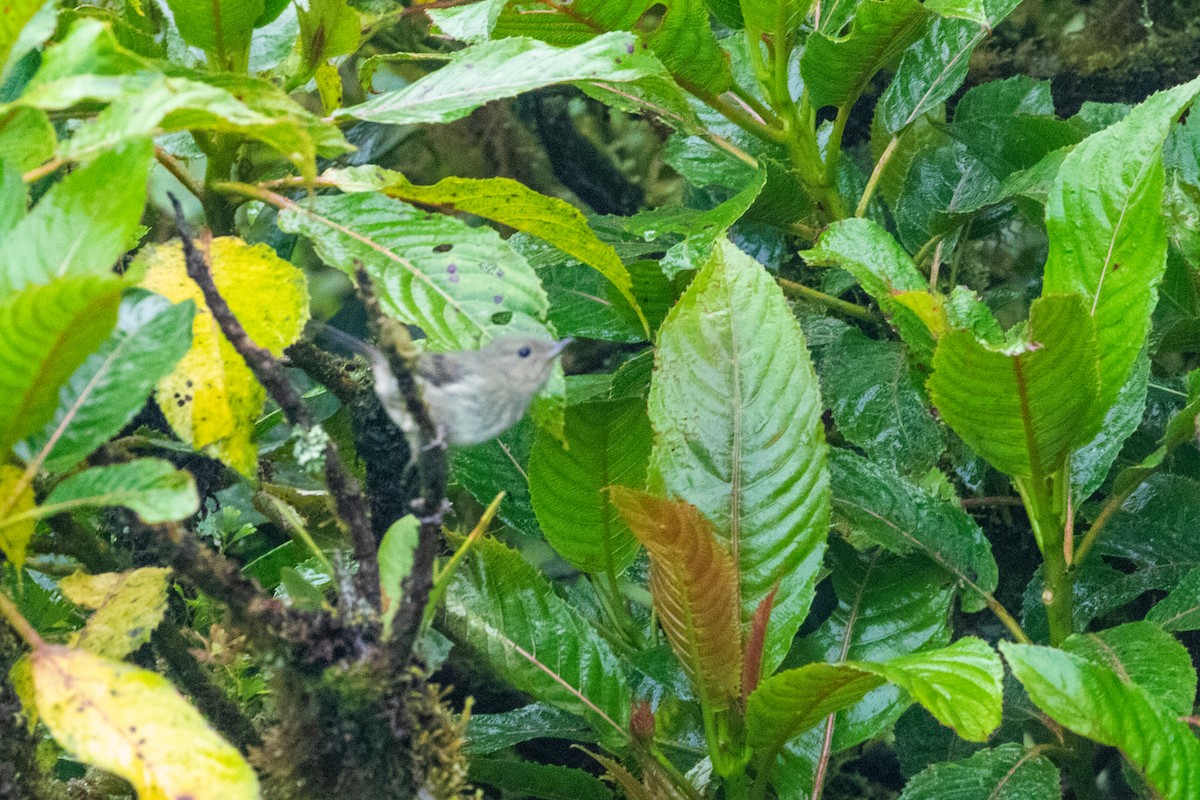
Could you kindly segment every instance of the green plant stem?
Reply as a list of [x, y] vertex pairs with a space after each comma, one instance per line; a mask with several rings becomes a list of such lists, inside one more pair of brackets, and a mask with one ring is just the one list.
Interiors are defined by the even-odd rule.
[[782, 278], [777, 278], [778, 283], [785, 293], [823, 305], [829, 308], [865, 322], [880, 322], [879, 318], [866, 308], [830, 295], [797, 282]]
[[35, 649], [44, 645], [44, 641], [33, 627], [24, 617], [14, 602], [4, 592], [0, 591], [0, 616], [4, 617], [16, 633], [31, 647]]
[[933, 236], [924, 244], [913, 257], [913, 262], [919, 267], [931, 250], [935, 248], [945, 235], [944, 233]]
[[865, 186], [854, 215], [860, 218], [865, 217], [877, 185], [899, 144], [899, 136], [894, 136], [888, 143], [872, 171]]
[[825, 175], [825, 180], [828, 185], [836, 188], [838, 170], [840, 163], [842, 147], [842, 141], [846, 125], [848, 121], [851, 105], [847, 104], [839, 108], [833, 124], [831, 136], [827, 145]]
[[786, 135], [780, 128], [775, 128], [757, 119], [737, 104], [731, 102], [724, 97], [704, 91], [697, 87], [682, 83], [685, 89], [733, 123], [744, 130], [761, 139], [778, 143], [784, 143]]
[[[201, 150], [205, 153], [207, 160], [204, 184], [210, 189], [229, 179], [232, 174], [237, 144], [227, 136], [214, 135], [207, 137], [196, 133], [195, 138]], [[200, 197], [208, 225], [215, 235], [228, 235], [233, 233], [236, 208], [217, 192], [206, 192]]]
[[1048, 478], [1035, 471], [1028, 481], [1020, 479], [1015, 481], [1023, 499], [1043, 558], [1044, 586], [1042, 601], [1046, 608], [1051, 646], [1057, 646], [1074, 632], [1073, 611], [1073, 577], [1064, 548], [1066, 527], [1065, 512], [1055, 501], [1055, 494], [1070, 492], [1065, 465]]
[[1092, 525], [1082, 539], [1072, 555], [1071, 560], [1072, 565], [1082, 561], [1110, 520], [1123, 504], [1128, 497], [1144, 482], [1144, 478], [1126, 489], [1110, 497]]
[[778, 128], [781, 124], [780, 120], [771, 110], [749, 91], [735, 83], [729, 91], [756, 114], [769, 126]]
[[155, 147], [155, 159], [192, 194], [203, 203], [205, 196], [204, 188], [197, 182], [180, 162], [160, 147]]

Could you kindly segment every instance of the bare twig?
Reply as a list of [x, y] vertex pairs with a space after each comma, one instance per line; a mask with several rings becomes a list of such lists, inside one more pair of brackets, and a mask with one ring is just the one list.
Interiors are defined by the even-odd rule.
[[[225, 336], [280, 408], [289, 423], [306, 430], [314, 430], [316, 423], [299, 394], [288, 380], [283, 367], [271, 353], [254, 342], [237, 319], [213, 282], [206, 257], [196, 247], [186, 230], [181, 207], [177, 199], [171, 195], [184, 252], [188, 274], [200, 287], [209, 309]], [[377, 610], [380, 606], [380, 597], [377, 556], [377, 543], [373, 534], [366, 502], [354, 478], [343, 467], [336, 444], [328, 438], [325, 443], [324, 473], [327, 486], [334, 501], [337, 514], [348, 528], [355, 558], [360, 565], [354, 583], [359, 596]]]
[[417, 442], [415, 458], [421, 486], [421, 497], [417, 502], [420, 524], [412, 569], [405, 583], [405, 594], [394, 621], [394, 646], [404, 668], [409, 663], [433, 585], [433, 565], [439, 550], [448, 476], [448, 461], [446, 447], [424, 401], [410, 365], [387, 334], [386, 323], [369, 277], [360, 265], [355, 275], [359, 293], [366, 307], [373, 332], [382, 351], [386, 356], [410, 415], [417, 426]]

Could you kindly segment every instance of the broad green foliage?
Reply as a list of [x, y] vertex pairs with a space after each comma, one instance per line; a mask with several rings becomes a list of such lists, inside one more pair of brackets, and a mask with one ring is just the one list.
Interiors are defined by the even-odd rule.
[[128, 780], [142, 797], [191, 797], [197, 800], [253, 800], [260, 796], [256, 775], [237, 750], [222, 739], [164, 677], [148, 671], [93, 655], [83, 650], [42, 644], [31, 655], [33, 689], [37, 712], [61, 746], [74, 757], [112, 772]]
[[539, 237], [599, 272], [622, 294], [640, 318], [641, 310], [634, 295], [630, 273], [611, 246], [599, 240], [588, 226], [583, 214], [566, 202], [534, 192], [516, 181], [502, 178], [475, 180], [449, 178], [431, 186], [415, 186], [399, 173], [373, 168], [360, 168], [326, 172], [321, 178], [331, 181], [345, 192], [372, 190], [403, 200], [431, 204], [473, 214]]
[[965, 638], [950, 647], [905, 656], [886, 663], [850, 662], [843, 665], [817, 664], [782, 672], [763, 683], [751, 697], [747, 719], [752, 731], [751, 743], [769, 753], [777, 752], [786, 740], [815, 724], [828, 715], [855, 702], [884, 680], [892, 681], [905, 690], [944, 724], [951, 726], [964, 738], [982, 742], [996, 728], [1000, 721], [1002, 668], [998, 656], [987, 644], [977, 639]]
[[651, 445], [651, 432], [642, 397], [623, 400], [590, 402], [567, 407], [563, 442], [546, 431], [536, 433], [528, 467], [531, 498], [541, 529], [548, 541], [574, 568], [613, 579], [627, 568], [638, 552], [636, 539], [618, 513], [608, 486], [644, 486]]
[[816, 247], [800, 254], [811, 264], [835, 264], [850, 272], [887, 315], [902, 337], [921, 359], [932, 353], [934, 337], [926, 323], [906, 305], [897, 302], [897, 295], [907, 292], [925, 292], [929, 285], [913, 263], [911, 258], [883, 228], [868, 220], [854, 219], [837, 223], [822, 233]]
[[[950, 580], [938, 566], [919, 556], [899, 558], [878, 550], [859, 552], [840, 542], [831, 543], [827, 565], [833, 572], [833, 586], [838, 605], [820, 627], [798, 640], [791, 657], [800, 662], [884, 662], [903, 655], [949, 644], [952, 632], [948, 623], [954, 595]], [[839, 712], [829, 733], [832, 748], [840, 751], [879, 735], [900, 716], [911, 702], [895, 684], [886, 684], [872, 690], [865, 698]], [[811, 757], [820, 752], [826, 732], [823, 726], [793, 740], [792, 747]], [[797, 764], [790, 769], [801, 771]]]
[[52, 416], [57, 405], [57, 391], [75, 370], [109, 335], [116, 322], [122, 286], [115, 278], [96, 276], [70, 276], [47, 284], [29, 286], [0, 300], [0, 340], [5, 342], [6, 351], [0, 365], [0, 447], [6, 452], [16, 442], [43, 426]]
[[[36, 507], [36, 502], [32, 486], [24, 471], [12, 465], [0, 465], [0, 501], [3, 511], [0, 515], [0, 552], [4, 553], [5, 557], [19, 568], [24, 564], [28, 544], [34, 534], [36, 518], [33, 513]], [[19, 521], [12, 521], [12, 517], [17, 517]]]
[[[474, 349], [499, 333], [513, 331], [530, 332], [543, 331], [547, 302], [543, 288], [526, 262], [490, 228], [472, 228], [450, 217], [426, 215], [412, 206], [368, 192], [316, 198], [288, 208], [278, 217], [281, 229], [309, 237], [323, 260], [351, 274], [361, 264], [374, 280], [386, 311], [422, 329], [437, 350]], [[510, 313], [510, 321], [500, 324], [493, 320], [502, 312]]]
[[742, 624], [744, 628], [762, 600], [778, 585], [778, 596], [767, 633], [764, 661], [768, 673], [781, 659], [810, 604], [828, 523], [828, 481], [817, 381], [802, 334], [781, 293], [761, 266], [726, 241], [718, 243], [710, 260], [694, 279], [659, 330], [657, 361], [649, 397], [650, 420], [656, 436], [652, 463], [656, 478], [670, 495], [694, 504], [711, 522], [738, 566]]
[[31, 284], [41, 284], [66, 276], [104, 275], [109, 273], [117, 259], [133, 245], [144, 206], [151, 142], [142, 139], [102, 155], [58, 184], [22, 219], [0, 241], [5, 253], [5, 266], [0, 272], [0, 293], [6, 295]]
[[917, 38], [932, 15], [916, 0], [863, 0], [856, 12], [850, 30], [842, 37], [819, 31], [804, 49], [800, 66], [806, 89], [811, 94], [814, 107], [852, 105], [877, 71], [893, 62]]
[[474, 46], [460, 52], [445, 67], [401, 90], [384, 94], [340, 112], [353, 118], [395, 124], [426, 122], [449, 122], [463, 117], [484, 103], [550, 85], [603, 79], [607, 82], [623, 83], [664, 74], [662, 64], [629, 34], [611, 33], [571, 48], [560, 48], [523, 38], [504, 39]]
[[179, 519], [189, 516], [197, 510], [198, 500], [194, 483], [190, 473], [175, 469], [169, 462], [159, 459], [140, 459], [124, 464], [96, 467], [71, 475], [51, 491], [37, 511], [38, 515], [49, 515], [83, 507], [123, 506], [132, 510], [146, 522], [152, 523]]
[[1099, 664], [1084, 656], [1045, 647], [1000, 643], [1001, 650], [1013, 673], [1023, 684], [1034, 702], [1053, 719], [1070, 730], [1121, 750], [1155, 790], [1169, 800], [1185, 800], [1200, 791], [1200, 743], [1188, 725], [1142, 685], [1125, 680], [1107, 664]]
[[[904, 473], [921, 474], [932, 468], [944, 449], [943, 434], [933, 417], [920, 389], [919, 379], [912, 373], [902, 345], [870, 339], [856, 331], [852, 330], [821, 350], [822, 393], [839, 432], [869, 455], [873, 461]], [[857, 364], [860, 368], [853, 370], [845, 369], [845, 364]]]
[[50, 446], [42, 464], [50, 471], [59, 472], [70, 468], [92, 453], [97, 447], [119, 432], [142, 407], [158, 380], [166, 376], [187, 351], [191, 343], [191, 331], [195, 305], [189, 302], [173, 305], [161, 297], [128, 295], [121, 306], [116, 327], [108, 340], [77, 369], [60, 393], [54, 417], [41, 432], [29, 437], [26, 445], [30, 453], [37, 453]]
[[995, 590], [998, 580], [998, 569], [988, 541], [975, 521], [959, 508], [905, 479], [844, 450], [834, 450], [830, 463], [835, 523], [846, 527], [852, 538], [861, 539], [900, 555], [919, 552], [964, 585], [962, 602], [966, 608], [979, 609], [982, 596]]
[[1091, 320], [1080, 297], [1071, 295], [1049, 295], [1038, 300], [1032, 307], [1027, 329], [1017, 340], [1003, 346], [980, 342], [971, 331], [950, 331], [939, 341], [929, 385], [931, 399], [949, 426], [992, 465], [1008, 475], [1040, 479], [1059, 470], [1073, 448], [1087, 441], [1100, 426], [1094, 399], [1099, 388], [1096, 345]]
[[[700, 92], [716, 94], [728, 89], [731, 79], [728, 57], [720, 49], [707, 20], [707, 10], [702, 0], [670, 0], [660, 5], [662, 16], [656, 19], [652, 14], [655, 4], [643, 0], [615, 3], [604, 0], [584, 0], [567, 6], [545, 0], [522, 0], [509, 4], [501, 14], [494, 34], [504, 36], [528, 36], [558, 45], [569, 45], [587, 41], [601, 32], [638, 29], [643, 33], [640, 49], [648, 48], [656, 54], [681, 83]], [[605, 80], [613, 81], [612, 70]]]
[[[399, 5], [378, 0], [177, 0], [92, 5], [14, 2], [0, 16], [0, 681], [0, 708], [14, 690], [28, 711], [23, 725], [0, 714], [0, 795], [59, 797], [75, 775], [102, 793], [122, 778], [142, 800], [470, 797], [475, 793], [555, 800], [756, 800], [851, 795], [960, 800], [1200, 796], [1195, 629], [1200, 629], [1200, 237], [1200, 79], [1172, 88], [1113, 81], [1114, 103], [1089, 103], [1069, 64], [1121, 73], [1092, 14], [1062, 48], [1063, 20], [1027, 8], [998, 41], [1030, 36], [1054, 74], [982, 80], [969, 65], [995, 66], [987, 40], [1018, 0], [477, 0]], [[456, 356], [508, 335], [571, 340], [524, 418], [489, 442], [445, 449], [395, 408], [394, 386], [411, 413], [500, 384], [474, 371], [513, 368]], [[1153, 59], [1182, 22], [1159, 13], [1137, 59]], [[387, 351], [392, 379], [370, 347], [306, 329], [311, 315]], [[899, 764], [906, 783], [874, 773], [873, 761]], [[204, 270], [224, 302], [206, 303]], [[490, 388], [468, 407], [506, 401]]]
[[446, 632], [514, 686], [542, 701], [587, 718], [605, 741], [620, 741], [626, 736], [630, 696], [621, 661], [606, 640], [552, 589], [551, 585], [512, 550], [497, 542], [485, 539], [476, 544], [469, 559], [457, 572], [447, 592], [444, 611]]
[[1200, 89], [1200, 79], [1152, 97], [1132, 111], [1125, 119], [1088, 138], [1065, 159], [1047, 199], [1046, 219], [1050, 250], [1045, 269], [1044, 292], [1049, 293], [1075, 292], [1083, 296], [1094, 319], [1100, 362], [1100, 384], [1095, 403], [1102, 414], [1113, 404], [1134, 363], [1150, 327], [1150, 314], [1157, 300], [1156, 288], [1165, 268], [1166, 245], [1161, 212], [1163, 186], [1162, 145], [1170, 126], [1191, 103]]
[[1015, 744], [1005, 744], [993, 749], [980, 752], [962, 761], [934, 765], [913, 778], [901, 795], [902, 800], [974, 800], [985, 797], [991, 800], [1059, 800], [1061, 796], [1060, 777], [1053, 764], [1045, 756], [1032, 754]]

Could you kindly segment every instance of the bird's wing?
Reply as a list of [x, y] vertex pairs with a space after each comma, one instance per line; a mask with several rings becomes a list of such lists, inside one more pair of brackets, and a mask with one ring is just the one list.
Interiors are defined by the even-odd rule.
[[440, 386], [459, 381], [462, 377], [463, 367], [461, 363], [442, 354], [432, 353], [425, 353], [420, 356], [417, 363], [417, 374], [424, 381], [435, 386]]

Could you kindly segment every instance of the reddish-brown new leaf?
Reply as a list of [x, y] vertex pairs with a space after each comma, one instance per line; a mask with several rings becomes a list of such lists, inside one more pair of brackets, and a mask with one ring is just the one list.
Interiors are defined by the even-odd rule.
[[636, 537], [646, 546], [651, 561], [650, 588], [660, 621], [671, 645], [710, 710], [725, 710], [739, 695], [742, 660], [742, 647], [738, 617], [739, 604], [733, 562], [716, 538], [711, 523], [692, 505], [683, 501], [662, 499], [626, 487], [610, 487], [611, 499]]

